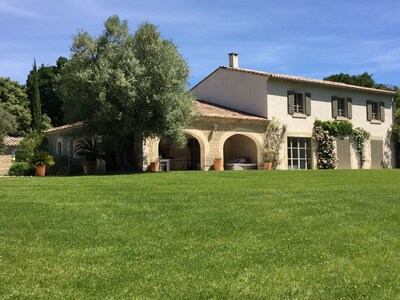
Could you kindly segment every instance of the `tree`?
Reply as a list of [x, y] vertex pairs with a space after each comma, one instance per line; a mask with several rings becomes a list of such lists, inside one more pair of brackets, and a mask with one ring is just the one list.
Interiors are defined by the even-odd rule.
[[140, 25], [135, 35], [130, 35], [127, 21], [120, 21], [119, 16], [112, 16], [105, 23], [105, 31], [98, 37], [92, 37], [86, 32], [80, 32], [73, 38], [72, 55], [61, 71], [57, 81], [57, 89], [64, 102], [65, 117], [67, 122], [85, 121], [83, 128], [88, 135], [95, 134], [101, 136], [105, 145], [110, 145], [119, 154], [117, 159], [120, 167], [126, 168], [133, 164], [132, 150], [135, 146], [136, 163], [140, 166], [142, 144], [144, 139], [157, 136], [162, 136], [173, 140], [182, 145], [187, 142], [183, 130], [190, 120], [193, 107], [193, 97], [186, 92], [189, 68], [172, 42], [162, 39], [158, 30], [154, 25], [147, 23]]
[[32, 121], [32, 128], [35, 130], [40, 131], [42, 126], [42, 121], [41, 104], [38, 79], [37, 74], [36, 60], [35, 62], [34, 60], [33, 73], [33, 93], [34, 91], [33, 98], [33, 102], [31, 103]]
[[368, 87], [372, 88], [375, 86], [375, 82], [373, 78], [372, 79], [373, 74], [370, 74], [366, 72], [363, 73], [359, 75], [350, 75], [346, 73], [334, 74], [324, 78], [323, 80], [337, 82], [359, 86]]
[[[42, 113], [50, 118], [52, 126], [59, 126], [64, 124], [63, 120], [62, 101], [58, 96], [55, 90], [55, 79], [56, 77], [67, 60], [65, 57], [59, 57], [55, 66], [46, 66], [42, 64], [37, 71], [37, 76], [39, 85], [39, 89], [41, 102]], [[33, 103], [34, 95], [33, 70], [32, 69], [28, 76], [26, 84], [27, 92], [30, 103]]]
[[31, 121], [31, 115], [29, 109], [29, 104], [25, 90], [17, 81], [13, 81], [8, 78], [4, 78], [0, 77], [0, 102], [3, 106], [3, 109], [15, 117], [16, 125], [13, 129], [7, 133], [14, 136], [23, 135], [30, 129]]
[[4, 137], [10, 133], [10, 132], [14, 132], [17, 125], [16, 121], [14, 116], [6, 110], [4, 109], [4, 105], [0, 103], [0, 154], [2, 154], [4, 150], [5, 147], [4, 142]]

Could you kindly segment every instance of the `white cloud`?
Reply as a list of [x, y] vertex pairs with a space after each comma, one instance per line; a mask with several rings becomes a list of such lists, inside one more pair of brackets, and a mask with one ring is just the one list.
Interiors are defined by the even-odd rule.
[[21, 7], [21, 5], [16, 5], [15, 3], [11, 4], [10, 2], [2, 1], [4, 2], [0, 2], [0, 13], [11, 14], [22, 17], [28, 18], [39, 19], [43, 19], [44, 17], [32, 11], [29, 11]]

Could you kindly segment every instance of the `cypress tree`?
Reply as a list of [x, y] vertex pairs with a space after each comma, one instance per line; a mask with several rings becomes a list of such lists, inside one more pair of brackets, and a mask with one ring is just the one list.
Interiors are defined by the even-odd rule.
[[40, 131], [42, 126], [42, 125], [41, 102], [40, 97], [39, 87], [37, 69], [36, 65], [36, 61], [34, 59], [33, 74], [33, 87], [34, 91], [32, 107], [32, 118], [33, 116], [32, 125], [33, 129], [36, 130]]

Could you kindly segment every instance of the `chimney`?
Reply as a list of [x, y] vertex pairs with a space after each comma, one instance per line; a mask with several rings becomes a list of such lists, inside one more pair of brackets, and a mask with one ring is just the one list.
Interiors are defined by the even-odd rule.
[[238, 64], [238, 54], [236, 53], [230, 53], [228, 54], [229, 58], [229, 67], [233, 68], [237, 68], [239, 67]]

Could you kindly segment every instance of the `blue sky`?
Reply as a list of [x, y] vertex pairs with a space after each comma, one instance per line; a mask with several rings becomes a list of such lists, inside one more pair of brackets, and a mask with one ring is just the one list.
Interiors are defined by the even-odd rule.
[[24, 83], [35, 57], [38, 64], [53, 65], [59, 56], [69, 57], [72, 37], [81, 28], [93, 35], [101, 34], [105, 20], [110, 16], [116, 14], [127, 20], [133, 33], [143, 20], [158, 25], [163, 37], [172, 40], [192, 68], [190, 82], [192, 86], [219, 66], [228, 64], [227, 53], [239, 52], [239, 67], [321, 79], [328, 75], [341, 72], [359, 74], [365, 71], [373, 73], [376, 82], [400, 85], [400, 1], [383, 0], [379, 1], [338, 0], [332, 1], [321, 0], [317, 1], [263, 1], [249, 0], [245, 1], [173, 0], [117, 0], [113, 1], [97, 0], [0, 0], [0, 76], [7, 77]]

